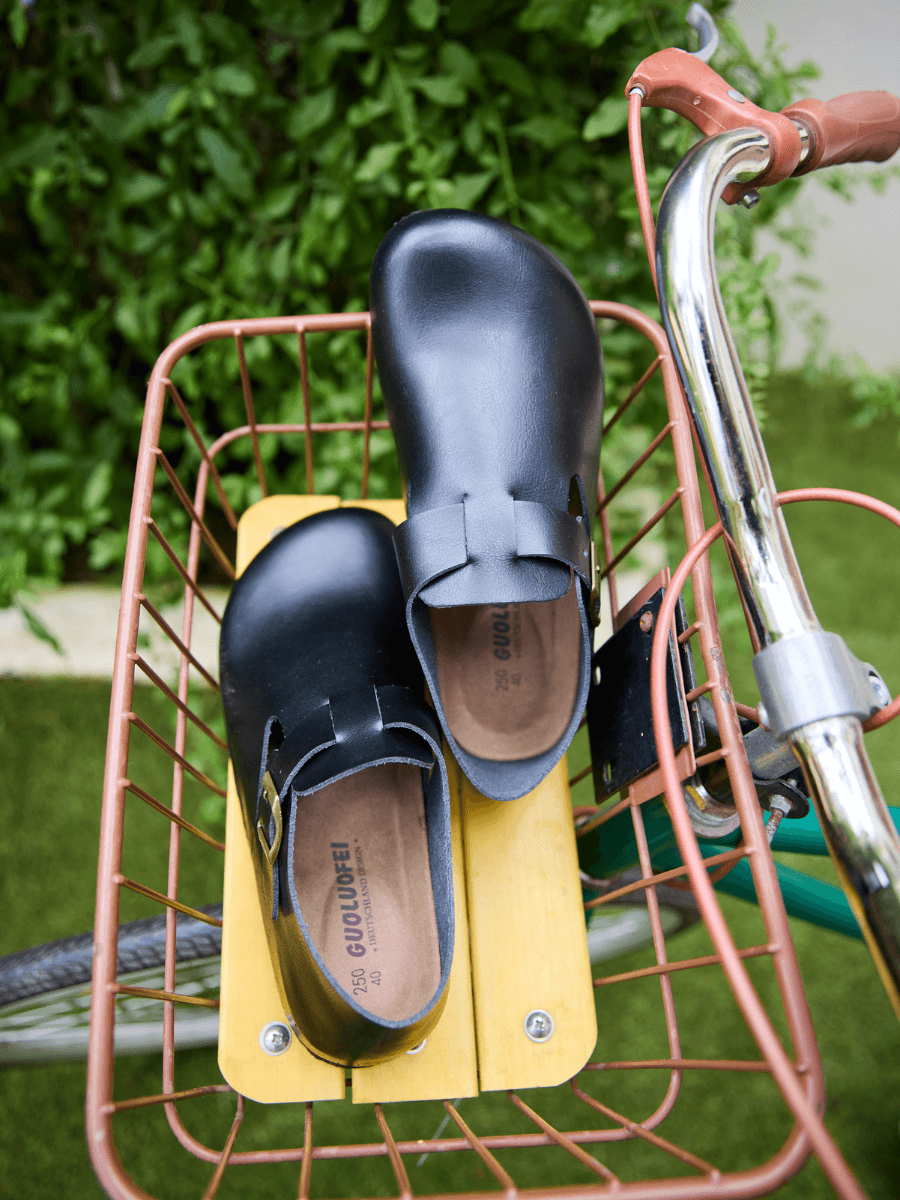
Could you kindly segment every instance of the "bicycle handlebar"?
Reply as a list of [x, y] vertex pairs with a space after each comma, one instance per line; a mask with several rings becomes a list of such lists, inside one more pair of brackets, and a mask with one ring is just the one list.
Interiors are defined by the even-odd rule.
[[[765, 132], [770, 149], [769, 163], [759, 178], [753, 180], [752, 187], [756, 188], [778, 182], [790, 176], [801, 160], [801, 134], [791, 119], [779, 113], [772, 113], [759, 107], [732, 87], [704, 62], [677, 48], [669, 48], [651, 55], [640, 63], [626, 86], [626, 95], [637, 89], [642, 93], [645, 106], [666, 108], [684, 117], [707, 136], [746, 126], [755, 126]], [[724, 197], [729, 204], [737, 202], [750, 185], [731, 184]]]
[[[823, 831], [841, 873], [857, 886], [847, 891], [891, 998], [900, 1017], [900, 844], [862, 745], [860, 721], [868, 715], [869, 702], [861, 677], [862, 668], [839, 639], [822, 631], [801, 576], [782, 515], [775, 502], [776, 489], [728, 325], [715, 273], [713, 233], [716, 203], [725, 185], [750, 172], [764, 176], [769, 160], [768, 136], [760, 129], [743, 127], [724, 131], [691, 149], [673, 174], [661, 203], [656, 236], [656, 264], [663, 321], [685, 392], [718, 513], [729, 547], [742, 602], [760, 648], [752, 664], [768, 710], [766, 722], [779, 739], [789, 741], [802, 765]], [[802, 713], [795, 705], [810, 701]]]
[[638, 89], [646, 106], [667, 108], [686, 118], [706, 136], [750, 126], [764, 131], [769, 146], [769, 160], [760, 175], [749, 182], [731, 182], [724, 190], [723, 199], [731, 205], [741, 200], [747, 191], [777, 183], [793, 174], [798, 175], [833, 164], [866, 161], [885, 162], [900, 146], [900, 99], [887, 92], [857, 92], [826, 102], [802, 99], [776, 114], [759, 107], [726, 82], [711, 67], [685, 51], [673, 47], [651, 55], [639, 64], [626, 86], [626, 96]]

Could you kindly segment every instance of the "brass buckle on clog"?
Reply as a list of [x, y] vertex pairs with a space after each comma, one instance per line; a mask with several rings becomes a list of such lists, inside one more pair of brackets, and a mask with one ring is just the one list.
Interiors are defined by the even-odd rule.
[[590, 566], [591, 590], [589, 602], [589, 619], [594, 627], [599, 626], [601, 619], [601, 595], [600, 590], [599, 567], [595, 542], [591, 538], [590, 545]]
[[262, 794], [269, 806], [275, 825], [275, 835], [271, 847], [268, 843], [262, 817], [257, 820], [257, 831], [264, 854], [270, 866], [274, 866], [279, 852], [283, 834], [283, 827], [281, 805], [277, 789], [268, 770], [263, 776], [262, 787]]

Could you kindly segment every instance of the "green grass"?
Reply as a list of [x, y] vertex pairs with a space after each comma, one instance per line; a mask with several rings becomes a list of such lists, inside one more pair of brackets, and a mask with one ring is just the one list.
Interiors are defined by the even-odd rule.
[[[89, 928], [92, 921], [99, 810], [109, 697], [106, 685], [85, 682], [0, 680], [0, 821], [7, 834], [0, 843], [3, 908], [0, 953]], [[900, 1032], [863, 945], [793, 921], [792, 925], [828, 1082], [827, 1123], [872, 1200], [895, 1198], [900, 1171]], [[871, 516], [811, 504], [787, 513], [814, 601], [825, 625], [844, 634], [857, 654], [877, 664], [895, 691], [900, 684], [895, 592], [900, 534]], [[0, 1197], [35, 1200], [62, 1195], [91, 1200], [102, 1195], [89, 1167], [83, 1133], [83, 1064], [6, 1069], [0, 1076]], [[777, 484], [784, 488], [816, 483], [867, 490], [900, 504], [896, 432], [890, 427], [852, 432], [840, 394], [787, 381], [776, 391], [766, 429]], [[689, 1077], [662, 1134], [728, 1170], [752, 1166], [779, 1146], [789, 1122], [769, 1080], [706, 1073]], [[212, 1171], [179, 1148], [160, 1110], [117, 1117], [116, 1138], [125, 1166], [151, 1195], [177, 1199], [201, 1195]], [[755, 1048], [717, 971], [673, 977], [683, 1053], [753, 1058]], [[656, 980], [598, 991], [599, 1057], [645, 1057], [667, 1053]], [[359, 1160], [349, 1164], [315, 1162], [313, 1196], [393, 1195], [397, 1191], [386, 1161]], [[665, 1073], [583, 1075], [585, 1090], [616, 1110], [643, 1117], [657, 1105], [667, 1084]], [[138, 805], [129, 808], [126, 873], [163, 888], [167, 847], [160, 818]], [[490, 1189], [493, 1182], [473, 1155], [445, 1155], [407, 1161], [414, 1192]], [[591, 1175], [561, 1150], [498, 1154], [523, 1187], [590, 1182]], [[249, 1105], [239, 1144], [243, 1148], [296, 1144], [302, 1137], [302, 1107]], [[265, 1200], [296, 1195], [298, 1166], [229, 1170], [219, 1195]], [[375, 1140], [378, 1135], [371, 1110], [337, 1102], [315, 1106], [316, 1143]], [[651, 1146], [629, 1143], [604, 1147], [601, 1158], [624, 1179], [668, 1174], [671, 1160]], [[181, 1107], [188, 1129], [212, 1146], [224, 1143], [233, 1113], [233, 1097], [196, 1100]], [[501, 1094], [462, 1102], [463, 1116], [479, 1131], [525, 1130], [526, 1122]], [[181, 895], [200, 904], [221, 894], [221, 858], [212, 850], [188, 858]], [[900, 759], [895, 725], [866, 741], [890, 802], [900, 802]], [[159, 1059], [149, 1056], [120, 1061], [115, 1076], [118, 1097], [156, 1092], [160, 1086]], [[392, 1106], [388, 1114], [397, 1137], [428, 1138], [443, 1115], [433, 1104]], [[200, 1050], [177, 1055], [177, 1086], [186, 1087], [219, 1079], [214, 1050]], [[169, 776], [160, 751], [136, 737], [139, 777], [164, 800]], [[760, 941], [758, 912], [738, 900], [720, 898], [740, 945]], [[778, 1194], [794, 1200], [818, 1200], [832, 1193], [814, 1162]], [[572, 1099], [562, 1091], [523, 1096], [549, 1119], [572, 1128]], [[759, 991], [782, 1028], [770, 972], [763, 962], [750, 964]], [[708, 952], [706, 931], [696, 926], [672, 945], [680, 957]], [[137, 702], [147, 719], [164, 730], [165, 712], [142, 689]], [[614, 964], [615, 971], [648, 964], [648, 953], [640, 950]], [[732, 660], [738, 695], [752, 696], [752, 681]], [[148, 911], [141, 900], [127, 896], [122, 906], [126, 918]], [[189, 791], [188, 815], [202, 816], [200, 794]], [[815, 872], [832, 878], [830, 863], [813, 859]]]

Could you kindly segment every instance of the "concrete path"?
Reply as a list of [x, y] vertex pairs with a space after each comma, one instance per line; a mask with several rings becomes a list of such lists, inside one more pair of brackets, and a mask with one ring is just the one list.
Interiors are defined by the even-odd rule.
[[[120, 590], [107, 587], [69, 585], [37, 594], [28, 605], [57, 639], [65, 652], [60, 656], [49, 645], [32, 634], [23, 615], [15, 609], [0, 610], [0, 677], [66, 676], [88, 678], [112, 678], [120, 598]], [[163, 677], [169, 679], [177, 669], [178, 654], [150, 618], [142, 612], [139, 644]], [[218, 644], [218, 626], [201, 605], [196, 604], [192, 648], [199, 661], [217, 678]], [[178, 633], [181, 627], [181, 605], [177, 604], [162, 610], [165, 617]], [[209, 589], [211, 605], [222, 615], [227, 595], [226, 589]], [[135, 677], [146, 680], [140, 671]]]

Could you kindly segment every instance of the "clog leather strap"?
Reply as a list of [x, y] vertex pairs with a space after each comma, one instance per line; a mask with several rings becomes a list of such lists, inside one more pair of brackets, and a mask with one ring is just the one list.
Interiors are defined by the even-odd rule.
[[507, 492], [495, 492], [482, 496], [468, 497], [459, 503], [415, 514], [396, 529], [394, 539], [404, 592], [408, 600], [439, 575], [481, 559], [547, 558], [570, 566], [587, 586], [591, 587], [590, 534], [583, 520], [540, 503], [514, 500]]
[[425, 704], [411, 689], [398, 685], [368, 687], [332, 697], [297, 723], [278, 742], [276, 726], [281, 727], [274, 716], [266, 724], [256, 803], [257, 829], [261, 846], [273, 875], [273, 919], [277, 918], [280, 894], [280, 850], [289, 817], [292, 785], [305, 764], [317, 754], [339, 744], [365, 743], [371, 753], [372, 737], [391, 729], [409, 730], [430, 746], [431, 756], [423, 744], [420, 765], [427, 768], [440, 754], [441, 737], [439, 724]]
[[[379, 729], [406, 728], [423, 736], [435, 746], [440, 747], [440, 727], [423, 702], [408, 688], [396, 685], [369, 687], [332, 697], [284, 733], [283, 741], [272, 747], [271, 721], [268, 726], [260, 779], [268, 772], [283, 800], [297, 774], [313, 755], [340, 742], [352, 742], [363, 732], [369, 734]], [[258, 798], [258, 812], [262, 797], [262, 781]]]

